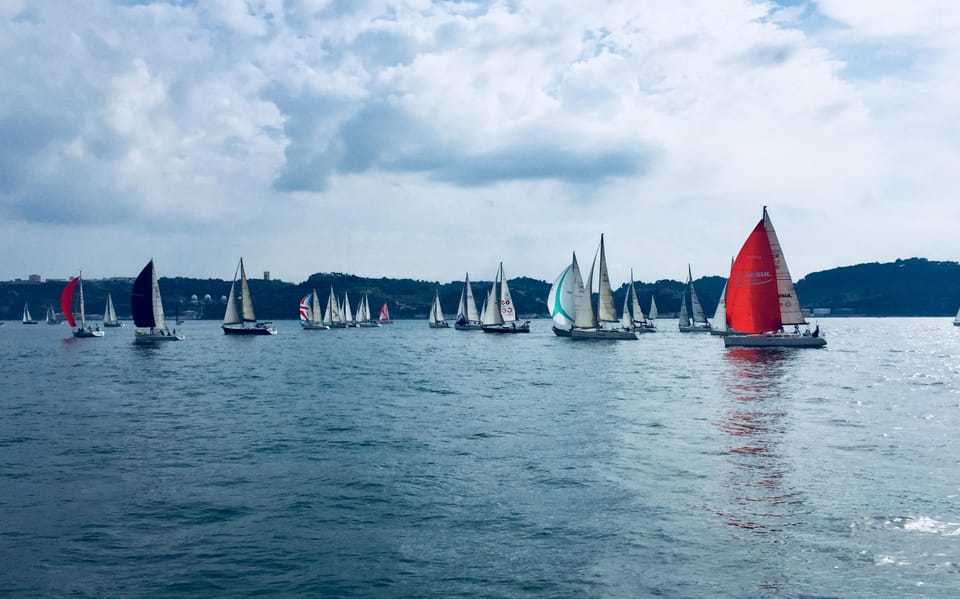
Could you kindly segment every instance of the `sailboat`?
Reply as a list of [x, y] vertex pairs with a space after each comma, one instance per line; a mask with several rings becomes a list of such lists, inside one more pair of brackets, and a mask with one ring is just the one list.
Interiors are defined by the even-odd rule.
[[[498, 271], [486, 300], [486, 304], [481, 320], [481, 329], [486, 333], [502, 333], [506, 334], [521, 333], [529, 333], [530, 327], [529, 320], [517, 326], [517, 318], [515, 309], [501, 262]], [[499, 285], [499, 302], [497, 298], [497, 291]]]
[[632, 269], [631, 270], [631, 277], [627, 295], [624, 304], [624, 311], [627, 311], [628, 302], [629, 302], [631, 319], [633, 323], [633, 331], [639, 334], [657, 332], [653, 322], [646, 319], [641, 308], [635, 288]]
[[[734, 332], [728, 325], [726, 317], [726, 296], [727, 286], [729, 282], [729, 277], [723, 288], [712, 321], [711, 335], [724, 336], [731, 334]], [[733, 261], [731, 258], [731, 271], [733, 266]]]
[[328, 298], [327, 305], [323, 317], [322, 323], [332, 328], [342, 328], [345, 326], [342, 321], [339, 304], [336, 299], [335, 293], [332, 284]]
[[313, 290], [311, 294], [308, 294], [301, 299], [299, 306], [299, 314], [300, 324], [303, 330], [329, 330], [330, 326], [323, 324], [323, 316], [316, 290]]
[[958, 311], [953, 322], [954, 326], [960, 326], [960, 309], [958, 309]]
[[[253, 304], [243, 263], [241, 257], [231, 287], [222, 327], [225, 335], [277, 335], [277, 330], [271, 326], [271, 322], [257, 322], [255, 314]], [[237, 298], [235, 294], [238, 272], [240, 280], [240, 294], [241, 309], [237, 310]], [[246, 326], [249, 322], [253, 326]]]
[[691, 301], [692, 320], [686, 311], [686, 293], [681, 303], [681, 309], [679, 321], [679, 328], [680, 332], [710, 332], [711, 326], [706, 317], [697, 295], [692, 278], [692, 270], [688, 263], [688, 277], [687, 284]]
[[123, 323], [118, 320], [111, 295], [112, 294], [108, 293], [103, 318], [103, 327], [122, 327]]
[[[547, 297], [547, 305], [554, 323], [551, 328], [556, 336], [569, 337], [575, 321], [576, 309], [576, 295], [577, 283], [574, 276], [574, 270], [579, 279], [579, 268], [577, 264], [576, 256], [574, 251], [571, 263], [558, 276], [552, 285]], [[582, 288], [582, 280], [578, 283]]]
[[[826, 341], [820, 334], [819, 325], [814, 332], [799, 333], [799, 324], [807, 324], [800, 308], [800, 304], [775, 230], [764, 205], [762, 218], [750, 234], [735, 259], [731, 271], [726, 294], [726, 309], [727, 323], [738, 332], [724, 337], [725, 347], [821, 347], [826, 345]], [[783, 326], [794, 325], [794, 332], [784, 332]]]
[[[609, 328], [604, 328], [601, 323], [613, 323], [618, 322], [605, 256], [604, 236], [602, 234], [598, 252], [599, 258], [598, 306], [595, 313], [593, 305], [592, 294], [593, 264], [584, 284], [576, 288], [576, 308], [575, 321], [570, 335], [572, 339], [637, 340], [636, 336], [632, 330]], [[576, 278], [578, 269], [574, 269]]]
[[344, 300], [340, 310], [341, 326], [347, 328], [355, 328], [359, 325], [355, 321], [347, 291], [344, 294]]
[[388, 304], [385, 302], [382, 306], [379, 313], [378, 322], [382, 325], [389, 324], [393, 324], [389, 313]]
[[651, 322], [657, 319], [659, 315], [657, 305], [655, 300], [655, 296], [651, 293], [651, 305], [650, 309], [648, 313], [648, 317]]
[[457, 317], [453, 327], [457, 330], [481, 330], [480, 314], [478, 313], [476, 304], [469, 278], [469, 272], [465, 276], [465, 282], [461, 294]]
[[22, 320], [22, 324], [38, 324], [38, 321], [32, 318], [29, 310], [28, 303], [25, 303], [23, 310]]
[[133, 285], [131, 296], [131, 309], [135, 326], [134, 343], [141, 344], [183, 340], [184, 336], [175, 331], [171, 332], [166, 326], [156, 270], [152, 258], [140, 272]]
[[367, 293], [364, 293], [357, 315], [357, 324], [359, 327], [368, 328], [381, 327], [380, 323], [372, 319], [369, 303], [369, 298]]
[[[82, 271], [79, 276], [71, 280], [65, 287], [61, 295], [61, 310], [68, 323], [71, 327], [75, 327], [72, 334], [76, 338], [84, 338], [103, 337], [105, 333], [101, 330], [99, 326], [92, 328], [85, 324], [85, 309], [82, 278]], [[72, 300], [75, 289], [79, 287], [79, 327], [75, 319], [72, 308]]]
[[448, 328], [449, 324], [444, 317], [440, 303], [438, 289], [435, 292], [435, 298], [431, 306], [428, 319], [429, 328]]
[[57, 316], [52, 305], [47, 307], [46, 320], [47, 325], [57, 325], [61, 323], [61, 320]]

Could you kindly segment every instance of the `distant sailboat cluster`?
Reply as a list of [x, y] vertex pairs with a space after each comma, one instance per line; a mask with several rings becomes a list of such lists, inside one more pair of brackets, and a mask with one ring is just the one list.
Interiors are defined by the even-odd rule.
[[[723, 288], [712, 323], [707, 319], [695, 287], [690, 264], [680, 300], [678, 327], [680, 333], [706, 332], [723, 337], [725, 347], [824, 347], [826, 342], [818, 327], [809, 331], [775, 230], [765, 206], [762, 216], [731, 263], [730, 275]], [[553, 282], [546, 300], [555, 336], [577, 340], [637, 340], [641, 335], [658, 331], [654, 321], [659, 315], [656, 299], [651, 294], [649, 314], [643, 313], [632, 271], [618, 316], [607, 260], [605, 236], [601, 234], [596, 253], [584, 278], [576, 253]], [[479, 311], [468, 272], [465, 276], [453, 328], [458, 331], [479, 331], [496, 334], [529, 333], [530, 321], [520, 321], [501, 262], [488, 292], [483, 295], [482, 307]], [[299, 300], [299, 322], [303, 331], [321, 331], [336, 328], [372, 328], [392, 323], [387, 303], [383, 304], [376, 319], [372, 317], [368, 294], [363, 294], [354, 313], [347, 292], [339, 299], [332, 285], [324, 304], [315, 288]], [[131, 296], [135, 343], [154, 343], [184, 340], [184, 335], [167, 328], [155, 265], [151, 259], [135, 279]], [[221, 328], [225, 336], [269, 336], [278, 334], [271, 322], [258, 321], [242, 257], [236, 268], [228, 296]], [[104, 337], [103, 329], [87, 323], [82, 273], [68, 282], [61, 294], [60, 308], [76, 339]], [[439, 289], [435, 291], [427, 319], [431, 329], [451, 328], [441, 306]], [[107, 294], [102, 327], [121, 327], [111, 293]], [[23, 324], [37, 324], [25, 302], [22, 319]], [[48, 325], [61, 322], [50, 305], [45, 318]], [[594, 272], [597, 276], [596, 298], [594, 302]], [[953, 322], [960, 327], [960, 311]]]

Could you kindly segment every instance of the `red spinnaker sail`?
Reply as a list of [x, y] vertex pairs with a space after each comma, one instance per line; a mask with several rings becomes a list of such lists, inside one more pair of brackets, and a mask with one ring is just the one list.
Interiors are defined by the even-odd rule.
[[72, 310], [72, 298], [75, 288], [79, 281], [79, 278], [74, 278], [65, 287], [61, 295], [61, 310], [68, 323], [71, 327], [75, 327], [76, 325]]
[[729, 327], [741, 333], [761, 333], [779, 330], [782, 325], [775, 265], [768, 235], [762, 219], [748, 237], [736, 258], [732, 267], [726, 295], [726, 315]]
[[387, 303], [384, 303], [380, 310], [379, 319], [380, 322], [386, 322], [390, 320], [390, 317], [388, 308]]

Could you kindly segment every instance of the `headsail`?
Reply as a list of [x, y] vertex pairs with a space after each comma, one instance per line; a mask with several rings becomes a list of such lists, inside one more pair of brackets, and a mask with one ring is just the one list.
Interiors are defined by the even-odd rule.
[[547, 304], [552, 318], [557, 326], [563, 329], [569, 329], [574, 325], [576, 311], [575, 306], [575, 284], [573, 274], [574, 264], [577, 258], [574, 253], [572, 262], [560, 274], [554, 282], [548, 295]]
[[503, 322], [516, 322], [517, 318], [516, 312], [503, 270], [502, 261], [500, 264], [500, 272], [499, 276], [501, 280], [500, 311]]
[[75, 327], [76, 325], [72, 310], [72, 298], [75, 288], [79, 282], [79, 277], [78, 277], [71, 280], [65, 287], [61, 295], [61, 310], [70, 327]]
[[242, 318], [244, 322], [256, 322], [256, 318], [249, 288], [242, 259], [241, 257], [240, 263], [241, 285]]

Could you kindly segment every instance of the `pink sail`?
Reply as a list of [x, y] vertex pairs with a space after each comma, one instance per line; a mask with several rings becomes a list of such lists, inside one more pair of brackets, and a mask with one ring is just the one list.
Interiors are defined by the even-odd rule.
[[732, 267], [726, 295], [726, 315], [729, 327], [741, 333], [760, 333], [780, 330], [782, 325], [775, 263], [765, 223], [762, 219], [748, 237], [736, 258]]
[[61, 310], [70, 327], [75, 327], [76, 323], [72, 311], [72, 298], [75, 288], [79, 282], [79, 278], [74, 278], [65, 287], [61, 295]]

